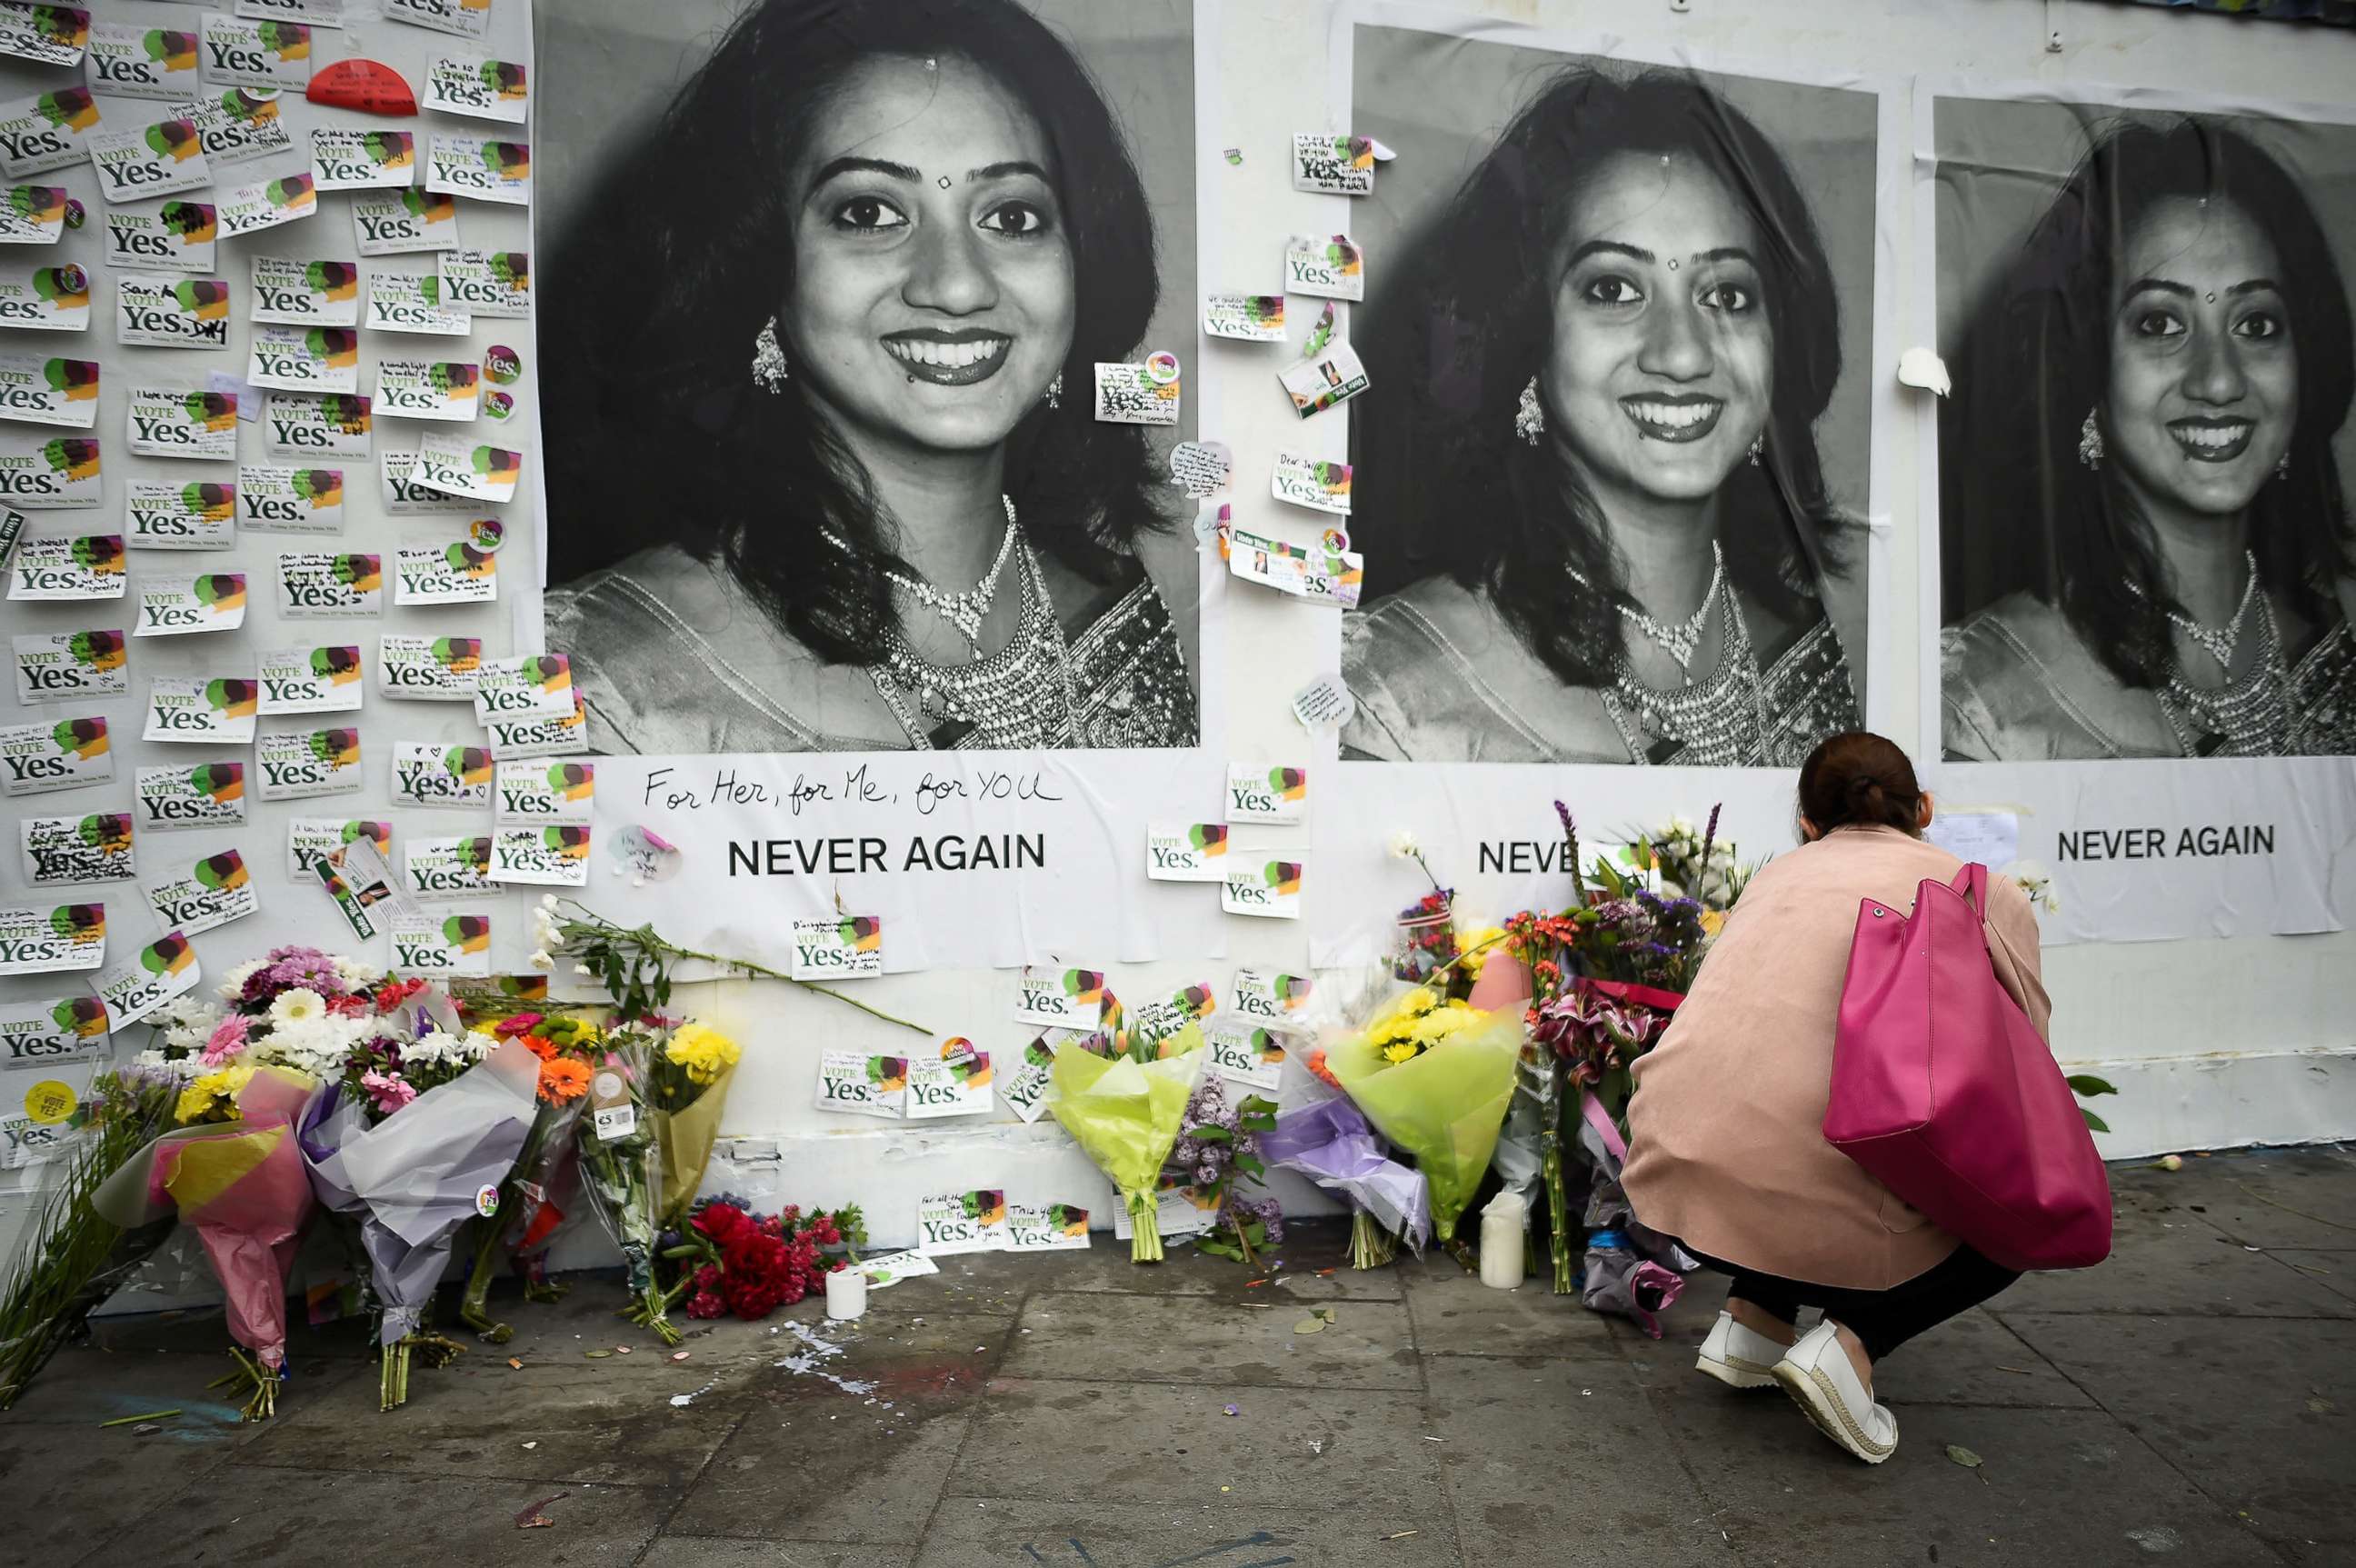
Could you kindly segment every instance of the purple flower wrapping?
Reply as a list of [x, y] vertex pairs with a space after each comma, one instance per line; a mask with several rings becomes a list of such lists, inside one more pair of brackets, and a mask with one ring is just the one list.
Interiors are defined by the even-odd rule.
[[1261, 1154], [1271, 1164], [1297, 1170], [1324, 1188], [1340, 1192], [1419, 1251], [1429, 1241], [1431, 1227], [1429, 1191], [1420, 1175], [1392, 1160], [1356, 1105], [1344, 1096], [1335, 1096], [1314, 1103], [1280, 1112], [1272, 1129], [1258, 1135]]

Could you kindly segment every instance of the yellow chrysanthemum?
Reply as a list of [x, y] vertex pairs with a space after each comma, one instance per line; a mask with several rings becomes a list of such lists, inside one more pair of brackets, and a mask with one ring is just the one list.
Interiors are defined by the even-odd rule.
[[1477, 979], [1491, 956], [1501, 950], [1506, 934], [1503, 929], [1493, 925], [1474, 934], [1464, 945], [1466, 956], [1459, 961], [1458, 970], [1469, 978]]
[[741, 1048], [729, 1037], [701, 1023], [690, 1022], [674, 1033], [665, 1049], [669, 1061], [684, 1067], [691, 1082], [709, 1085], [741, 1058]]
[[1419, 1053], [1419, 1047], [1410, 1042], [1402, 1041], [1384, 1047], [1381, 1053], [1385, 1060], [1394, 1064], [1402, 1063], [1412, 1058]]
[[193, 1079], [182, 1091], [175, 1109], [175, 1122], [185, 1124], [218, 1117], [224, 1118], [233, 1112], [235, 1098], [253, 1075], [255, 1069], [250, 1065], [232, 1065]]

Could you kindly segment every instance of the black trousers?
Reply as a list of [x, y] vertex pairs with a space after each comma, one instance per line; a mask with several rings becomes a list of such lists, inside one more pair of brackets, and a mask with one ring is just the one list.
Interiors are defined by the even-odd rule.
[[1809, 1283], [1756, 1273], [1711, 1258], [1702, 1258], [1710, 1268], [1733, 1276], [1729, 1299], [1744, 1301], [1786, 1323], [1794, 1323], [1801, 1306], [1815, 1306], [1856, 1335], [1873, 1361], [1878, 1363], [1904, 1342], [1996, 1296], [2020, 1278], [1965, 1244], [1930, 1271], [1884, 1291], [1865, 1291]]

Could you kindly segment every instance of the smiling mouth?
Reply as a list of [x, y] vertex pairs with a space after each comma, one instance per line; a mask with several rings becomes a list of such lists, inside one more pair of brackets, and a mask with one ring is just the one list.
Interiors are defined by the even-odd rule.
[[902, 364], [911, 379], [945, 386], [969, 386], [992, 377], [1005, 364], [1012, 339], [1002, 334], [974, 329], [949, 332], [933, 331], [895, 333], [881, 339], [884, 349]]
[[2256, 427], [2253, 422], [2241, 419], [2184, 419], [2169, 423], [2169, 431], [2187, 457], [2196, 462], [2226, 463], [2240, 457], [2250, 446]]
[[1726, 406], [1722, 399], [1697, 394], [1676, 396], [1644, 395], [1622, 398], [1619, 405], [1638, 429], [1641, 438], [1673, 443], [1689, 443], [1703, 439], [1714, 430]]

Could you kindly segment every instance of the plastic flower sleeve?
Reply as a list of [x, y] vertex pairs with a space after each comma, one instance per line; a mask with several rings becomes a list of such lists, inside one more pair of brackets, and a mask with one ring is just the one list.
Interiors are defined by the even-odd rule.
[[1366, 1034], [1354, 1035], [1327, 1049], [1328, 1069], [1378, 1131], [1396, 1146], [1413, 1156], [1429, 1185], [1435, 1233], [1443, 1242], [1454, 1238], [1456, 1223], [1488, 1166], [1513, 1089], [1524, 1024], [1518, 1010], [1498, 1009], [1403, 1064], [1386, 1063]]
[[1280, 1112], [1273, 1128], [1258, 1135], [1262, 1155], [1273, 1164], [1301, 1172], [1323, 1188], [1340, 1192], [1394, 1235], [1403, 1238], [1419, 1252], [1430, 1237], [1431, 1220], [1429, 1191], [1422, 1176], [1389, 1158], [1357, 1106], [1344, 1096], [1330, 1095], [1321, 1101]]
[[657, 1230], [677, 1228], [698, 1196], [720, 1127], [735, 1069], [733, 1066], [723, 1069], [693, 1102], [677, 1111], [656, 1111], [653, 1114], [655, 1136], [659, 1148], [661, 1166], [661, 1210]]
[[363, 1238], [384, 1312], [379, 1340], [387, 1346], [414, 1332], [445, 1268], [457, 1228], [478, 1214], [478, 1195], [487, 1187], [494, 1191], [512, 1165], [534, 1118], [538, 1060], [519, 1044], [506, 1041], [462, 1076], [428, 1090], [376, 1126], [346, 1132], [341, 1146], [326, 1163], [339, 1166], [340, 1184], [359, 1197], [368, 1208]]
[[[236, 1095], [237, 1121], [179, 1129], [158, 1139], [102, 1186], [92, 1202], [102, 1217], [126, 1229], [145, 1225], [174, 1210], [199, 1237], [224, 1293], [227, 1322], [233, 1338], [252, 1350], [271, 1383], [282, 1375], [285, 1360], [285, 1291], [295, 1242], [315, 1202], [294, 1128], [317, 1086], [309, 1076], [266, 1066], [257, 1070]], [[246, 1412], [252, 1418], [273, 1412], [271, 1388], [265, 1383]]]
[[1145, 1063], [1125, 1057], [1108, 1059], [1085, 1048], [1068, 1047], [1057, 1050], [1051, 1079], [1058, 1095], [1047, 1108], [1117, 1187], [1134, 1224], [1132, 1256], [1138, 1262], [1158, 1262], [1162, 1255], [1156, 1219], [1158, 1177], [1177, 1136], [1205, 1057], [1199, 1027], [1191, 1024], [1160, 1047], [1167, 1054]]
[[[655, 1257], [661, 1228], [658, 1219], [663, 1208], [663, 1157], [655, 1116], [647, 1103], [652, 1051], [660, 1048], [644, 1033], [610, 1033], [594, 1056], [590, 1110], [579, 1124], [580, 1177], [602, 1224], [623, 1255], [628, 1292], [637, 1305], [635, 1316], [667, 1343], [677, 1343], [678, 1334], [667, 1318], [662, 1291], [655, 1277]], [[602, 1087], [609, 1081], [616, 1087], [616, 1097], [609, 1101]]]

